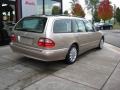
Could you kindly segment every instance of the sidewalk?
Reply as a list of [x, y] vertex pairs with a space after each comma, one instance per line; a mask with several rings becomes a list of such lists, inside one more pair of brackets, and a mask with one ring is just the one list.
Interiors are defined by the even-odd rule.
[[105, 44], [104, 48], [100, 50], [96, 49], [90, 51], [84, 54], [79, 56], [77, 62], [71, 65], [67, 65], [62, 62], [43, 62], [36, 60], [28, 58], [23, 57], [18, 54], [14, 54], [11, 50], [9, 46], [5, 46], [1, 48], [0, 49], [0, 90], [120, 90], [120, 48], [118, 48], [109, 44]]
[[52, 74], [47, 76], [48, 77], [43, 78], [35, 83], [30, 85], [23, 90], [62, 90], [60, 89], [65, 90], [120, 90], [120, 54], [120, 49], [116, 47], [112, 46], [108, 44], [105, 44], [105, 49], [98, 52], [97, 51], [95, 52], [89, 53], [89, 55], [86, 55], [82, 57], [80, 57], [80, 60], [76, 63], [56, 72]]

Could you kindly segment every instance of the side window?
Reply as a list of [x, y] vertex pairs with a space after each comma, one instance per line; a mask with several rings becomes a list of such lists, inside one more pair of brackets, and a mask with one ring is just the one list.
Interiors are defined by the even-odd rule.
[[86, 21], [85, 20], [85, 25], [88, 32], [94, 32], [94, 29], [91, 23], [92, 22]]
[[86, 29], [83, 21], [81, 20], [76, 20], [78, 25], [78, 32], [86, 32]]
[[71, 32], [71, 20], [67, 20], [63, 19], [65, 20], [57, 20], [54, 22], [53, 31], [55, 33], [64, 33]]
[[72, 22], [72, 31], [74, 32], [78, 32], [78, 26], [76, 21], [74, 19]]

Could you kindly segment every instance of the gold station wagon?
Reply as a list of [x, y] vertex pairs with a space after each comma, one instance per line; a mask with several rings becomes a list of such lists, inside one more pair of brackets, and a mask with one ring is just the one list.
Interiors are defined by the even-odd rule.
[[91, 23], [85, 19], [81, 18], [65, 16], [30, 16], [22, 19], [17, 23], [13, 29], [13, 33], [11, 36], [11, 41], [12, 39], [11, 46], [11, 47], [13, 51], [21, 54], [27, 57], [36, 59], [44, 61], [48, 61], [63, 60], [69, 64], [71, 64], [75, 62], [78, 55], [82, 54], [83, 53], [88, 50], [95, 48], [103, 48], [104, 40], [104, 35], [100, 32], [95, 30]]

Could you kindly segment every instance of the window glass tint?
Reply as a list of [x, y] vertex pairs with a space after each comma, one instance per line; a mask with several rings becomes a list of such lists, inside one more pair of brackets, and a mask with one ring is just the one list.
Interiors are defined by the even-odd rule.
[[25, 18], [23, 19], [16, 25], [15, 30], [22, 31], [35, 32], [43, 32], [46, 24], [47, 18], [36, 18], [30, 17], [32, 18]]
[[91, 23], [92, 22], [86, 21], [85, 22], [86, 28], [88, 32], [94, 32], [94, 29]]
[[53, 31], [55, 33], [62, 33], [71, 32], [71, 20], [56, 20], [54, 24]]
[[35, 27], [39, 24], [39, 20], [37, 19], [33, 20], [24, 20], [23, 23], [23, 27], [25, 28], [34, 29], [39, 27]]
[[76, 20], [78, 25], [78, 29], [79, 27], [78, 32], [86, 32], [86, 29], [84, 24], [82, 20]]
[[78, 32], [78, 26], [75, 20], [73, 20], [72, 23], [72, 31], [74, 32]]

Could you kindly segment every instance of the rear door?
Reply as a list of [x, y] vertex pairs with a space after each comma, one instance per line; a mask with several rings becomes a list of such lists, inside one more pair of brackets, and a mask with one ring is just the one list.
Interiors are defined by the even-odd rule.
[[16, 43], [19, 44], [26, 46], [31, 46], [38, 47], [37, 44], [38, 41], [40, 37], [44, 37], [45, 36], [44, 31], [47, 20], [47, 18], [43, 17], [28, 17], [23, 19], [19, 22], [18, 23], [15, 27], [14, 32], [17, 38]]
[[83, 21], [78, 19], [74, 20], [72, 22], [72, 29], [77, 41], [78, 41], [79, 45], [80, 53], [84, 52], [84, 51], [88, 50], [89, 39], [88, 34], [86, 31], [86, 29]]

